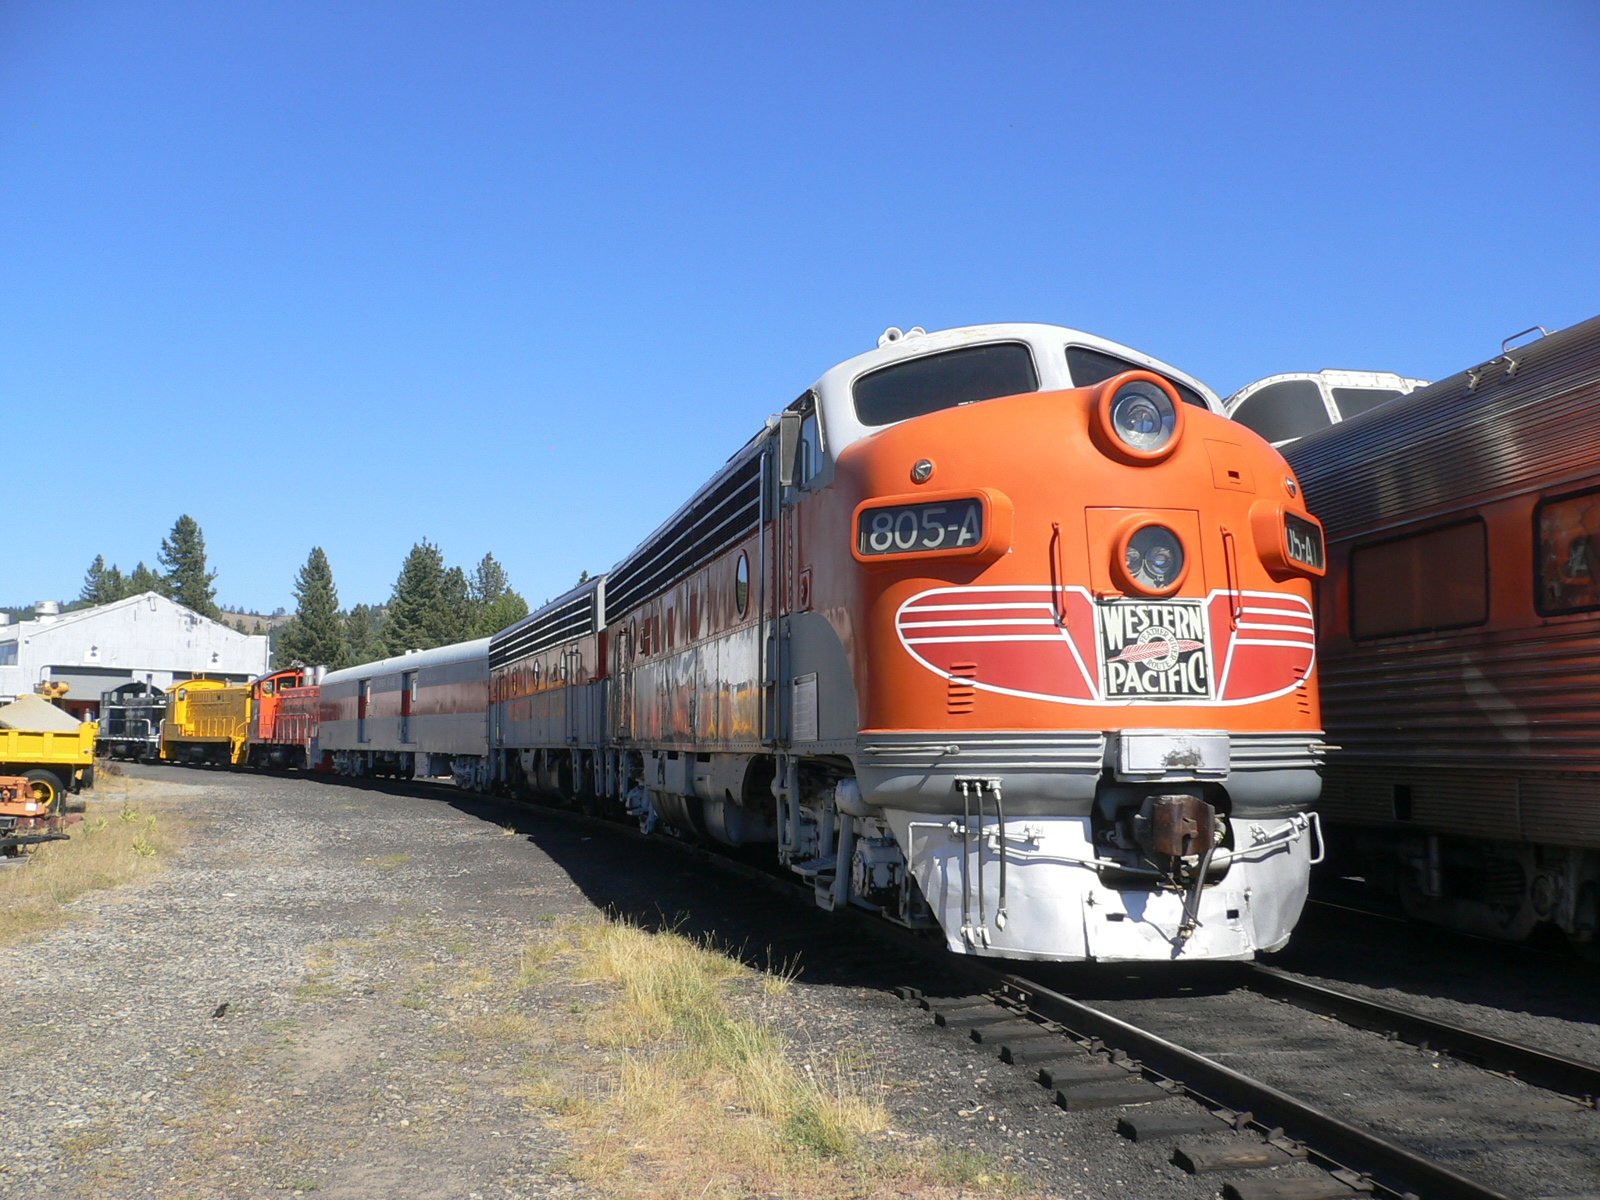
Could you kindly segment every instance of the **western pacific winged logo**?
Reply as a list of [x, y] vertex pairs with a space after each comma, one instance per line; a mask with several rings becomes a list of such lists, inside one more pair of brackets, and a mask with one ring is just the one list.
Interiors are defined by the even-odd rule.
[[1103, 694], [1109, 699], [1135, 698], [1158, 699], [1210, 699], [1212, 691], [1210, 666], [1207, 654], [1206, 618], [1202, 602], [1169, 600], [1158, 604], [1118, 601], [1099, 606]]
[[1309, 600], [1290, 593], [1215, 589], [1202, 598], [1103, 599], [1083, 587], [1040, 584], [946, 586], [927, 589], [903, 600], [895, 615], [896, 632], [906, 652], [934, 674], [986, 692], [1064, 704], [1125, 705], [1158, 702], [1219, 705], [1254, 704], [1290, 693], [1311, 678], [1315, 661], [1315, 629]]

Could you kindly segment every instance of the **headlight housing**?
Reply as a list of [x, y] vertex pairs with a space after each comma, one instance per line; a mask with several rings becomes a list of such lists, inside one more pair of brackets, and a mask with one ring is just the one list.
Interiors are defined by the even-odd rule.
[[1144, 522], [1130, 527], [1115, 542], [1113, 566], [1113, 574], [1124, 591], [1155, 596], [1171, 595], [1181, 586], [1187, 571], [1188, 561], [1182, 540], [1174, 530], [1158, 523]]
[[1135, 371], [1116, 376], [1104, 384], [1096, 408], [1096, 421], [1102, 445], [1116, 456], [1135, 463], [1151, 463], [1163, 460], [1175, 449], [1183, 427], [1185, 406], [1170, 385], [1152, 372]]

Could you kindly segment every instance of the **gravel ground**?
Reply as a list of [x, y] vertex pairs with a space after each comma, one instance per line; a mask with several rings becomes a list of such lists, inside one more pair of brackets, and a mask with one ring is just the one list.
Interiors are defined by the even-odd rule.
[[[1064, 1113], [1043, 1090], [972, 1043], [937, 1028], [887, 991], [901, 982], [936, 987], [925, 971], [874, 948], [843, 955], [827, 934], [827, 917], [703, 871], [680, 857], [572, 824], [555, 814], [284, 777], [134, 767], [129, 788], [172, 805], [194, 823], [190, 845], [164, 873], [146, 882], [80, 898], [74, 924], [0, 953], [6, 988], [0, 1028], [11, 1068], [0, 1082], [0, 1193], [10, 1198], [137, 1197], [582, 1197], [593, 1193], [562, 1171], [563, 1139], [520, 1088], [527, 1047], [471, 1033], [510, 1002], [478, 982], [515, 967], [515, 951], [549, 923], [607, 908], [713, 935], [759, 961], [798, 962], [801, 975], [780, 1001], [797, 1046], [855, 1048], [890, 1082], [891, 1140], [981, 1151], [1022, 1177], [1024, 1195], [1215, 1197], [1222, 1180], [1189, 1178], [1168, 1163], [1172, 1146], [1111, 1137], [1117, 1111]], [[564, 1004], [561, 983], [517, 995], [519, 1005]]]

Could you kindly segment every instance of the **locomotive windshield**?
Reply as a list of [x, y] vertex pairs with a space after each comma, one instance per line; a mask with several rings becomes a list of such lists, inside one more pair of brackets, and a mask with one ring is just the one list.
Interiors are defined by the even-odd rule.
[[[1066, 349], [1066, 357], [1073, 384], [1077, 387], [1089, 387], [1129, 370], [1149, 370], [1147, 366], [1087, 347], [1069, 345]], [[1194, 388], [1163, 374], [1186, 403], [1205, 409], [1210, 407], [1205, 399]]]
[[867, 374], [853, 384], [853, 398], [858, 419], [866, 426], [883, 426], [951, 407], [994, 398], [1038, 391], [1038, 376], [1028, 347], [1020, 343], [998, 343], [958, 349], [899, 362]]

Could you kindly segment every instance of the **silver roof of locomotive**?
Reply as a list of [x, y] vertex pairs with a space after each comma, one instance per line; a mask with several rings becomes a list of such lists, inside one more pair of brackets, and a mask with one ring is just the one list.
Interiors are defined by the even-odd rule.
[[1075, 387], [1064, 351], [1073, 345], [1120, 357], [1181, 382], [1199, 393], [1213, 412], [1224, 413], [1222, 401], [1204, 383], [1166, 363], [1123, 344], [1067, 327], [1040, 323], [1003, 323], [968, 326], [930, 332], [914, 329], [905, 333], [893, 329], [886, 331], [877, 348], [842, 362], [824, 373], [811, 390], [819, 397], [827, 454], [836, 456], [843, 448], [885, 426], [868, 426], [857, 418], [852, 388], [857, 379], [886, 365], [957, 348], [988, 343], [1026, 343], [1031, 349], [1041, 392]]

